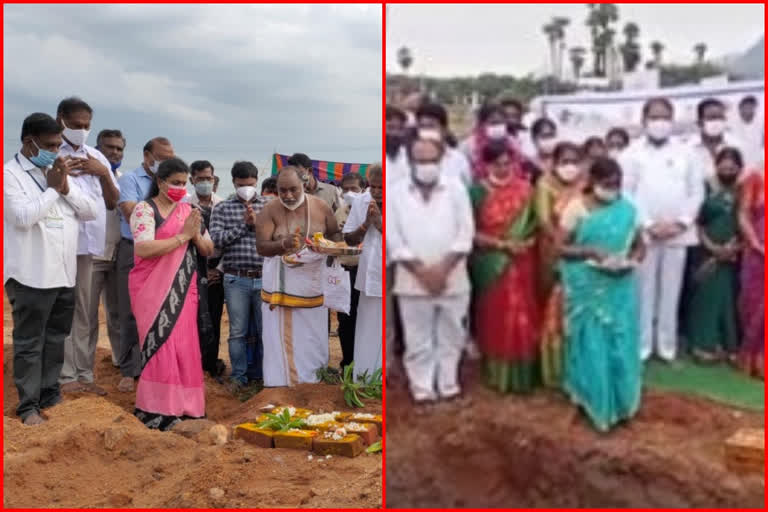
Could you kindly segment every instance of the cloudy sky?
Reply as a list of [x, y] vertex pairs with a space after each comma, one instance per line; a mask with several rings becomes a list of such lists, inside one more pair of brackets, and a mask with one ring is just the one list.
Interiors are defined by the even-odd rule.
[[[443, 76], [474, 74], [488, 71], [521, 75], [531, 72], [541, 72], [547, 70], [548, 44], [541, 29], [554, 15], [572, 18], [571, 26], [567, 30], [566, 43], [570, 46], [589, 46], [589, 32], [585, 24], [587, 9], [584, 4], [520, 4], [516, 5], [476, 5], [469, 7], [461, 5], [392, 5], [387, 8], [387, 70], [398, 70], [395, 55], [397, 49], [404, 45], [411, 47], [415, 55], [414, 72]], [[619, 4], [619, 30], [627, 21], [635, 21], [641, 28], [641, 38], [647, 58], [651, 56], [647, 48], [651, 41], [660, 40], [667, 48], [665, 59], [681, 62], [691, 62], [693, 53], [691, 48], [700, 41], [707, 42], [712, 56], [743, 52], [755, 43], [764, 32], [764, 4]]]
[[358, 163], [381, 159], [381, 6], [228, 5], [4, 5], [4, 160], [11, 159], [18, 146], [21, 121], [30, 112], [41, 111], [53, 114], [61, 98], [78, 94], [94, 108], [91, 144], [100, 128], [121, 128], [129, 140], [125, 167], [136, 167], [141, 160], [141, 146], [153, 136], [164, 135], [171, 139], [178, 155], [190, 162], [201, 157], [210, 160], [225, 177], [235, 159], [253, 160], [260, 168], [268, 166], [273, 150], [283, 153], [306, 152], [313, 158]]

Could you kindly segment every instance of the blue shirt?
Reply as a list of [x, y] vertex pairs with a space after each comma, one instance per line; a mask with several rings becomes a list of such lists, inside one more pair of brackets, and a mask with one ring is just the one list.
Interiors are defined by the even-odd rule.
[[[120, 190], [120, 195], [118, 205], [127, 202], [140, 202], [146, 200], [150, 190], [153, 180], [146, 172], [142, 166], [125, 174], [119, 179], [118, 183]], [[129, 240], [133, 239], [130, 227], [130, 219], [127, 219], [121, 214], [120, 228], [122, 237]]]

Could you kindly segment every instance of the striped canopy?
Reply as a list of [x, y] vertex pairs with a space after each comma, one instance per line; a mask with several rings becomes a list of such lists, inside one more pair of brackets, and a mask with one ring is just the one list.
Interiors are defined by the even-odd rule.
[[[312, 160], [312, 164], [315, 177], [319, 180], [325, 182], [333, 182], [341, 179], [343, 175], [351, 173], [358, 173], [365, 178], [370, 164], [360, 164], [336, 162]], [[279, 170], [286, 166], [290, 156], [274, 153], [272, 161], [272, 176], [278, 175]]]

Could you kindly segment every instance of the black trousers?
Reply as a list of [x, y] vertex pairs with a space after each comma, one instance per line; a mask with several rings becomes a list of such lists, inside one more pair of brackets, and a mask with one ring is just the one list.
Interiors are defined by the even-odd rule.
[[354, 286], [357, 274], [357, 266], [345, 267], [344, 267], [350, 274], [351, 293], [350, 314], [338, 313], [338, 332], [342, 353], [342, 360], [340, 365], [342, 369], [353, 362], [354, 355], [355, 333], [358, 306], [360, 293]]
[[141, 372], [140, 361], [140, 352], [138, 334], [135, 318], [133, 314], [129, 289], [129, 275], [134, 266], [134, 247], [132, 241], [122, 239], [118, 246], [117, 267], [118, 279], [117, 277], [119, 318], [120, 322], [120, 341], [117, 357], [122, 377], [139, 377]]
[[208, 302], [209, 312], [213, 328], [214, 350], [211, 351], [216, 356], [212, 360], [215, 368], [215, 362], [218, 358], [220, 346], [221, 328], [221, 320], [223, 313], [225, 299], [223, 281], [208, 285]]
[[60, 390], [58, 381], [64, 361], [64, 341], [71, 331], [74, 316], [75, 302], [75, 294], [73, 288], [38, 289], [25, 286], [12, 279], [6, 283], [5, 288], [12, 310], [13, 324], [13, 374], [20, 401], [16, 412], [23, 420], [30, 415], [60, 402]]

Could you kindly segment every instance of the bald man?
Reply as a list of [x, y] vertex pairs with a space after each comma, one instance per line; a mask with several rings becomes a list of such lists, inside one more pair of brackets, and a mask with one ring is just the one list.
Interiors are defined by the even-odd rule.
[[278, 200], [266, 204], [255, 222], [257, 252], [264, 257], [262, 289], [263, 355], [263, 374], [265, 387], [292, 386], [303, 382], [317, 383], [316, 370], [329, 364], [328, 310], [324, 306], [322, 278], [326, 258], [305, 248], [304, 239], [320, 231], [329, 240], [341, 240], [341, 235], [336, 218], [326, 202], [305, 192], [299, 169], [292, 166], [282, 168], [277, 179]]

